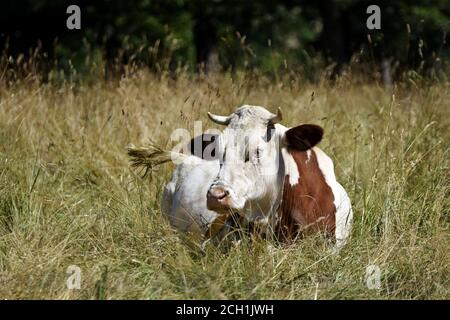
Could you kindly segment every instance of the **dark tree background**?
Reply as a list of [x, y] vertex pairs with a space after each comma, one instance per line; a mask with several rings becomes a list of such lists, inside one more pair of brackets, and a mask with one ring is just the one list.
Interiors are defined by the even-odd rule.
[[[333, 74], [339, 74], [355, 55], [359, 54], [364, 59], [379, 66], [388, 76], [409, 70], [426, 73], [432, 73], [446, 65], [450, 54], [447, 41], [450, 28], [450, 4], [448, 0], [385, 1], [321, 0], [248, 1], [226, 0], [139, 0], [117, 1], [99, 0], [95, 1], [33, 0], [2, 0], [0, 4], [0, 46], [8, 57], [29, 56], [37, 48], [46, 55], [51, 67], [64, 70], [74, 68], [81, 72], [89, 68], [93, 61], [102, 61], [108, 70], [114, 70], [133, 61], [153, 68], [187, 66], [191, 71], [217, 69], [258, 68], [264, 71], [272, 71], [284, 68], [311, 70], [315, 67], [333, 65]], [[66, 25], [66, 7], [75, 3], [81, 7], [81, 30], [67, 30]], [[366, 26], [367, 15], [366, 10], [371, 3], [381, 7], [381, 30], [368, 30]]]

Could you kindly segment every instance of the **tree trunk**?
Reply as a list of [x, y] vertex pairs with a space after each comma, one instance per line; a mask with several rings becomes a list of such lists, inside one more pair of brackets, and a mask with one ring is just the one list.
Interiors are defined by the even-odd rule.
[[341, 73], [343, 65], [348, 61], [344, 31], [339, 10], [334, 0], [323, 0], [319, 2], [319, 10], [322, 17], [323, 25], [323, 29], [321, 37], [322, 39], [322, 46], [326, 52], [334, 61], [336, 65], [333, 71], [333, 77]]
[[218, 67], [218, 54], [216, 48], [216, 43], [217, 39], [216, 30], [212, 22], [211, 23], [211, 18], [206, 15], [199, 13], [195, 15], [195, 19], [193, 31], [194, 35], [194, 40], [196, 51], [196, 58], [197, 66], [199, 70], [207, 72], [212, 71]]

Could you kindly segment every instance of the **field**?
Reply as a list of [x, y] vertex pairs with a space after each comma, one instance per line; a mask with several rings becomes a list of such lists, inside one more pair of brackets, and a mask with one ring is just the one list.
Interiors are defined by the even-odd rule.
[[[31, 79], [10, 83], [0, 82], [0, 299], [7, 299], [279, 299], [450, 299], [450, 171], [450, 84], [446, 82], [405, 81], [388, 90], [374, 82], [358, 81], [345, 75], [334, 84], [323, 81], [311, 83], [295, 77], [274, 79], [248, 74], [193, 76], [182, 72], [175, 78], [163, 73], [156, 75], [141, 71], [116, 81], [47, 84]], [[175, 128], [192, 128], [194, 120], [202, 120], [204, 128], [215, 126], [207, 119], [206, 111], [227, 115], [241, 104], [262, 105], [273, 111], [280, 106], [285, 116], [283, 124], [291, 126], [306, 122], [322, 125], [326, 132], [319, 146], [334, 160], [337, 178], [348, 191], [354, 207], [355, 221], [350, 243], [336, 256], [321, 237], [312, 236], [288, 246], [269, 240], [244, 238], [240, 245], [227, 248], [208, 244], [204, 248], [173, 230], [161, 215], [159, 205], [162, 188], [171, 175], [173, 164], [165, 164], [143, 179], [142, 172], [131, 168], [126, 149], [127, 144], [145, 145], [151, 140], [161, 146], [170, 148], [170, 135]], [[72, 265], [81, 269], [80, 289], [68, 289], [66, 283]], [[366, 281], [366, 270], [369, 265], [380, 270], [380, 283]]]

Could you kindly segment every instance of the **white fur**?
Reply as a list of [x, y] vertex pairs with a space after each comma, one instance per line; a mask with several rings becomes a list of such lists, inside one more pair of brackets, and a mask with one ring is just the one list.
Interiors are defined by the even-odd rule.
[[[294, 187], [298, 182], [300, 178], [299, 171], [296, 163], [293, 157], [284, 146], [281, 147], [282, 158], [284, 163], [284, 172], [285, 176], [289, 176], [289, 184]], [[289, 128], [286, 127], [280, 124], [275, 125], [276, 134], [281, 142], [282, 141], [282, 137]]]
[[201, 235], [205, 234], [211, 224], [217, 218], [217, 213], [206, 208], [206, 197], [207, 191], [219, 169], [219, 161], [208, 161], [192, 156], [185, 159], [182, 163], [178, 165], [173, 174], [170, 182], [166, 185], [163, 196], [161, 208], [163, 213], [167, 216], [172, 226], [182, 231], [189, 232], [196, 235]]
[[306, 153], [307, 153], [307, 160], [305, 162], [306, 165], [310, 160], [312, 151], [311, 153], [311, 149], [308, 149]]
[[289, 182], [290, 186], [294, 186], [299, 183], [298, 182], [300, 178], [299, 173], [299, 171], [296, 163], [292, 155], [283, 147], [284, 148], [281, 148], [282, 155], [285, 167], [285, 176], [289, 175]]
[[353, 214], [351, 206], [351, 202], [344, 188], [337, 181], [335, 175], [333, 162], [320, 148], [314, 147], [313, 149], [316, 155], [319, 167], [324, 176], [327, 183], [330, 187], [334, 196], [334, 203], [336, 210], [335, 218], [336, 220], [335, 231], [336, 243], [336, 247], [340, 248], [345, 245], [347, 239], [350, 235], [352, 224]]

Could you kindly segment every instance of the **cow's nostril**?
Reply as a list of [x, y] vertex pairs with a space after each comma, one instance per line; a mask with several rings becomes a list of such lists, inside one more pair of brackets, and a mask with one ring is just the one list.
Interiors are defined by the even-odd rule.
[[217, 199], [220, 200], [228, 196], [229, 194], [229, 192], [221, 188], [213, 188], [208, 191], [208, 195]]
[[213, 192], [213, 196], [218, 199], [223, 199], [226, 195], [225, 191], [221, 189], [214, 189]]
[[216, 197], [219, 199], [222, 199], [226, 197], [226, 193], [224, 192], [220, 194], [219, 193]]

